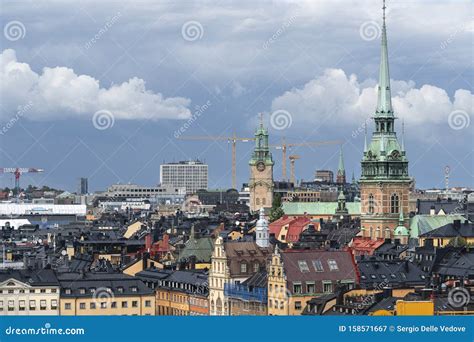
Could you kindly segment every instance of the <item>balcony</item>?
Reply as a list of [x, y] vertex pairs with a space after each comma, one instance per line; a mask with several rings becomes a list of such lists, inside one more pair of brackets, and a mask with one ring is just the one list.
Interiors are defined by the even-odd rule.
[[224, 284], [224, 293], [226, 297], [231, 298], [239, 299], [247, 301], [255, 301], [265, 303], [267, 302], [267, 288], [250, 288], [244, 285]]

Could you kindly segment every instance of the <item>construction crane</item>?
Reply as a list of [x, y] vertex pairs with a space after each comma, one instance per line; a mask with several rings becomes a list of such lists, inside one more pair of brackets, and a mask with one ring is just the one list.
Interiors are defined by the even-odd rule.
[[274, 147], [277, 149], [281, 149], [282, 151], [282, 179], [284, 182], [287, 178], [287, 171], [286, 162], [287, 150], [291, 148], [292, 147], [305, 147], [303, 146], [310, 147], [317, 147], [325, 145], [340, 144], [343, 142], [338, 140], [328, 141], [307, 142], [295, 143], [286, 143], [286, 142], [285, 138], [282, 138], [282, 143], [279, 145], [270, 145], [270, 147]]
[[291, 155], [289, 156], [290, 164], [290, 182], [294, 184], [295, 184], [295, 161], [301, 158], [300, 157], [299, 155]]
[[188, 136], [178, 137], [178, 139], [187, 140], [200, 140], [223, 141], [227, 141], [228, 143], [232, 143], [232, 188], [236, 189], [236, 142], [248, 142], [256, 139], [252, 138], [236, 137], [235, 131], [232, 136]]
[[15, 184], [16, 194], [18, 195], [20, 191], [20, 178], [22, 174], [27, 173], [40, 173], [44, 172], [44, 169], [36, 168], [0, 168], [0, 173], [9, 173], [14, 174], [15, 178]]

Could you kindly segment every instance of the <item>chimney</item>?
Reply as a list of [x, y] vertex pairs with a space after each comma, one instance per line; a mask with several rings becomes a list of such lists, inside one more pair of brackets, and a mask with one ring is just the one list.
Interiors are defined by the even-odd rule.
[[169, 248], [169, 236], [168, 234], [164, 234], [163, 236], [162, 245], [162, 249], [164, 250], [168, 250]]
[[145, 247], [147, 252], [150, 252], [151, 250], [151, 244], [152, 238], [151, 234], [147, 234], [145, 237]]
[[458, 231], [461, 227], [461, 220], [454, 220], [453, 225], [454, 229]]
[[148, 268], [147, 266], [148, 266], [149, 253], [148, 252], [144, 252], [146, 253], [143, 253], [142, 258], [142, 269], [144, 270]]

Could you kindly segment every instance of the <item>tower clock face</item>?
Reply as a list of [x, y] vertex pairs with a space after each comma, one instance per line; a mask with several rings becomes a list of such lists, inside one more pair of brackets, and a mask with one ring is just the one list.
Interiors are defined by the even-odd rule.
[[257, 165], [257, 170], [261, 172], [265, 170], [265, 164], [263, 162], [259, 162]]

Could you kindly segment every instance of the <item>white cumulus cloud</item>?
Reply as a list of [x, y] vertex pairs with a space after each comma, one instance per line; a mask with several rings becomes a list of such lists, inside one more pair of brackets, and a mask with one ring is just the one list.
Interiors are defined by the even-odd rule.
[[6, 49], [0, 55], [0, 91], [3, 106], [0, 119], [8, 119], [16, 109], [31, 102], [34, 108], [24, 115], [33, 120], [44, 120], [68, 117], [91, 118], [96, 111], [105, 110], [112, 112], [115, 118], [120, 120], [149, 119], [153, 120], [166, 119], [184, 119], [189, 118], [191, 114], [189, 108], [191, 100], [181, 97], [174, 97], [166, 98], [161, 94], [146, 89], [145, 80], [134, 77], [126, 82], [105, 88], [101, 88], [98, 80], [88, 75], [77, 75], [72, 69], [65, 67], [44, 67], [41, 74], [34, 72], [27, 63], [18, 62], [14, 49]]
[[[282, 109], [291, 113], [294, 123], [317, 123], [323, 121], [329, 124], [338, 125], [352, 125], [361, 123], [374, 114], [377, 99], [376, 84], [375, 80], [367, 80], [360, 83], [355, 75], [347, 75], [342, 69], [326, 69], [323, 74], [309, 81], [301, 87], [292, 89], [273, 99], [272, 104], [272, 111]], [[444, 89], [431, 85], [426, 84], [419, 87], [412, 81], [392, 81], [392, 101], [396, 116], [404, 119], [407, 124], [417, 128], [423, 124], [428, 129], [429, 125], [447, 124], [450, 113], [456, 110], [461, 110], [472, 116], [473, 112], [474, 95], [470, 90], [458, 89], [452, 99]]]

